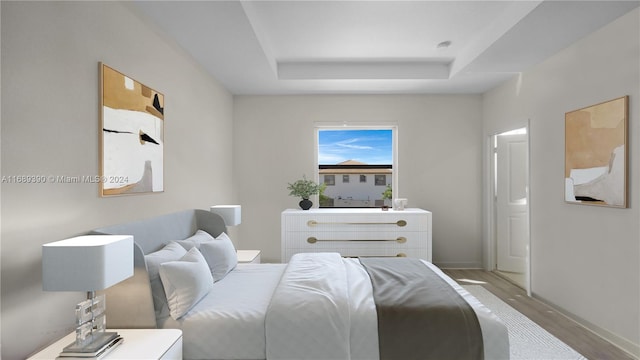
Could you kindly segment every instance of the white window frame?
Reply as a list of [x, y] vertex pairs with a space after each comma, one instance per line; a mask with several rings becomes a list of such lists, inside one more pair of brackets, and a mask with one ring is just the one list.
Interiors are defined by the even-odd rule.
[[319, 141], [319, 130], [347, 130], [351, 129], [356, 130], [392, 130], [392, 186], [392, 192], [393, 194], [392, 203], [399, 193], [398, 173], [399, 173], [398, 149], [399, 145], [398, 140], [398, 127], [397, 123], [387, 122], [389, 123], [368, 123], [328, 122], [318, 122], [314, 124], [314, 165], [315, 173], [314, 178], [316, 183], [320, 184], [318, 153]]

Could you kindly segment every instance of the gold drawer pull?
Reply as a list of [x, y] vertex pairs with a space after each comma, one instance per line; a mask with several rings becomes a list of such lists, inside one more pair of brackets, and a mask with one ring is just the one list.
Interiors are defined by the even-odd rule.
[[400, 244], [406, 243], [407, 239], [404, 237], [399, 237], [395, 239], [319, 239], [315, 237], [309, 237], [307, 240], [308, 243], [313, 244], [317, 242], [341, 242], [345, 241], [350, 242], [370, 241], [379, 242], [396, 242]]
[[315, 220], [308, 220], [307, 225], [311, 227], [319, 225], [335, 225], [333, 224], [342, 225], [396, 225], [400, 227], [403, 227], [407, 225], [407, 221], [403, 220], [399, 220], [395, 222], [319, 222]]
[[367, 258], [382, 257], [386, 258], [393, 257], [406, 257], [408, 256], [404, 253], [399, 253], [395, 255], [380, 255], [362, 256], [344, 256], [342, 257], [359, 258], [357, 257], [363, 258]]

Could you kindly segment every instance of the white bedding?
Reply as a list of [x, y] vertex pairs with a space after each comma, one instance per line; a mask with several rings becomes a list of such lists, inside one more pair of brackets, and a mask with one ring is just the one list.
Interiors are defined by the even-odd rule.
[[321, 253], [313, 254], [303, 253], [295, 255], [291, 258], [269, 306], [265, 321], [267, 340], [266, 356], [268, 360], [313, 359], [350, 359], [350, 315], [348, 277], [343, 260], [338, 253]]
[[264, 319], [269, 302], [287, 264], [239, 264], [223, 279], [215, 283], [212, 290], [184, 316], [176, 321], [169, 317], [158, 321], [158, 328], [177, 328], [183, 330], [183, 358], [188, 359], [265, 359], [265, 340]]
[[[343, 259], [330, 256], [318, 264], [297, 262], [294, 280], [289, 282], [288, 291], [276, 297], [270, 306], [271, 300], [285, 270], [286, 264], [240, 264], [222, 280], [214, 284], [214, 289], [184, 317], [177, 321], [168, 318], [159, 323], [159, 327], [183, 329], [184, 359], [326, 359], [330, 358], [378, 360], [377, 316], [372, 294], [372, 287], [367, 273], [357, 259]], [[424, 262], [460, 293], [475, 310], [483, 333], [485, 359], [507, 359], [509, 355], [508, 337], [506, 328], [499, 319], [470, 294], [432, 264]], [[304, 297], [304, 293], [311, 291], [319, 295], [312, 306]], [[318, 255], [298, 254], [300, 258]], [[314, 284], [314, 288], [299, 284]], [[313, 317], [321, 312], [322, 317]]]

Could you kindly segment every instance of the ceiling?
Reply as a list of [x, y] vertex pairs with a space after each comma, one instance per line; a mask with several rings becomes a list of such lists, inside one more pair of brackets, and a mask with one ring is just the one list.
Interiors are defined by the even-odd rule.
[[135, 1], [131, 8], [160, 31], [168, 39], [181, 47], [234, 94], [429, 94], [482, 93], [548, 57], [638, 6], [637, 1], [302, 1]]

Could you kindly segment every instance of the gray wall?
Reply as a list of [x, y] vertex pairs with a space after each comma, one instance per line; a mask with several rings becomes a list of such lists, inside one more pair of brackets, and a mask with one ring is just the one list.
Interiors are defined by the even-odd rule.
[[[635, 10], [564, 50], [513, 80], [484, 95], [484, 136], [519, 127], [530, 118], [531, 180], [531, 246], [532, 290], [533, 294], [556, 305], [593, 324], [599, 332], [639, 355], [640, 333], [640, 187], [639, 180], [640, 138], [639, 11]], [[629, 94], [629, 209], [621, 209], [565, 204], [564, 197], [564, 116], [566, 112], [620, 97]]]
[[420, 207], [433, 212], [433, 261], [441, 266], [456, 267], [482, 267], [481, 181], [482, 141], [481, 97], [476, 95], [458, 96], [392, 96], [376, 95], [349, 96], [234, 96], [234, 177], [243, 207], [243, 223], [239, 227], [240, 241], [243, 247], [263, 249], [263, 260], [280, 261], [280, 214], [284, 209], [297, 207], [298, 199], [288, 196], [287, 185], [305, 174], [308, 178], [314, 178], [315, 139], [315, 123], [377, 124], [398, 124], [398, 175], [399, 197], [408, 198], [409, 207]]
[[62, 175], [77, 176], [98, 174], [98, 61], [102, 62], [165, 94], [165, 193], [99, 199], [96, 184], [44, 184], [40, 185], [2, 184], [1, 275], [2, 359], [20, 359], [71, 331], [75, 303], [83, 298], [81, 293], [43, 292], [41, 282], [41, 244], [77, 235], [96, 227], [191, 208], [206, 208], [210, 205], [233, 202], [232, 163], [232, 96], [189, 58], [142, 22], [127, 8], [117, 2], [1, 2], [2, 107], [1, 140], [2, 175]]

